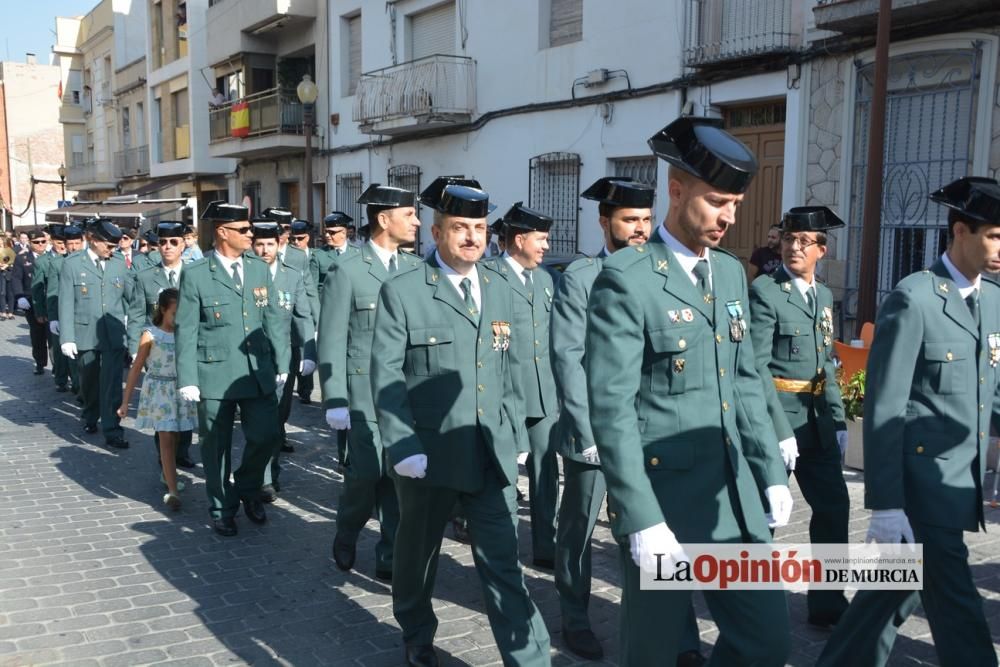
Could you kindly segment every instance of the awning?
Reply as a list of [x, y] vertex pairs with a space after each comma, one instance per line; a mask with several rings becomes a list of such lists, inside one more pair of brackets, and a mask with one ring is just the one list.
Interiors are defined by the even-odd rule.
[[152, 181], [133, 190], [122, 192], [122, 196], [131, 195], [138, 197], [146, 197], [160, 192], [178, 183], [187, 182], [191, 180], [191, 175], [182, 175], [178, 176], [161, 178]]
[[168, 200], [141, 202], [115, 203], [85, 202], [77, 203], [67, 207], [53, 209], [46, 212], [45, 219], [49, 222], [61, 222], [81, 220], [97, 217], [110, 218], [128, 226], [136, 226], [148, 218], [165, 216], [183, 209], [186, 205], [186, 200], [176, 200]]

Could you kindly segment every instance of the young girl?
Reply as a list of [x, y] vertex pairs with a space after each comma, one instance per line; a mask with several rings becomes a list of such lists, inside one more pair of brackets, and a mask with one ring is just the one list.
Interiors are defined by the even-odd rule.
[[179, 290], [170, 287], [160, 293], [151, 326], [143, 330], [137, 354], [128, 375], [122, 404], [116, 413], [123, 419], [127, 414], [129, 399], [137, 384], [141, 370], [145, 365], [147, 372], [144, 379], [136, 416], [135, 427], [139, 429], [152, 428], [158, 435], [163, 480], [168, 489], [162, 501], [173, 511], [181, 507], [175, 457], [180, 432], [194, 430], [198, 424], [195, 404], [183, 401], [177, 393], [175, 364], [174, 325]]

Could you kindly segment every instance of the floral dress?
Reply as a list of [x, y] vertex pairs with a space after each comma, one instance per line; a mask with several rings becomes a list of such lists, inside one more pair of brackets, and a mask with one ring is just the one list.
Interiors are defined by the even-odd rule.
[[178, 393], [176, 383], [175, 350], [174, 334], [166, 332], [154, 326], [145, 329], [153, 336], [153, 345], [146, 362], [146, 370], [140, 396], [135, 423], [136, 429], [151, 429], [157, 432], [180, 432], [194, 430], [197, 426], [196, 404], [182, 400]]

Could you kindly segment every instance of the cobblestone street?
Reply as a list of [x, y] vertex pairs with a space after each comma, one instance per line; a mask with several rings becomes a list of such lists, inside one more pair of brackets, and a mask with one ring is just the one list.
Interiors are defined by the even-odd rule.
[[[285, 456], [281, 497], [267, 509], [269, 522], [261, 528], [238, 516], [239, 537], [226, 539], [212, 533], [200, 468], [182, 472], [187, 484], [180, 513], [170, 513], [162, 505], [152, 438], [131, 429], [132, 419], [123, 422], [132, 448], [120, 451], [104, 448], [102, 435], [85, 436], [73, 396], [56, 393], [51, 375], [33, 376], [26, 325], [21, 318], [0, 323], [0, 557], [0, 667], [49, 664], [102, 665], [176, 664], [181, 665], [400, 665], [402, 658], [401, 636], [392, 615], [390, 587], [374, 579], [373, 546], [378, 533], [371, 524], [360, 542], [355, 572], [337, 571], [330, 556], [341, 478], [336, 469], [334, 440], [324, 422], [317, 389], [310, 407], [295, 401], [289, 435], [296, 451]], [[500, 665], [482, 603], [469, 547], [446, 538], [436, 589], [436, 609], [441, 622], [436, 644], [445, 665]], [[594, 538], [594, 591], [591, 608], [594, 629], [612, 660], [617, 653], [618, 556], [603, 516]], [[986, 600], [986, 613], [995, 638], [1000, 638], [1000, 510], [987, 510], [989, 533], [967, 534], [974, 575]], [[558, 602], [550, 574], [526, 566], [527, 584], [552, 633], [553, 665], [582, 664], [562, 648]], [[892, 661], [896, 665], [937, 664], [927, 622], [917, 614], [903, 626]], [[805, 595], [792, 595], [793, 651], [789, 665], [812, 666], [828, 635], [805, 625]], [[852, 502], [852, 539], [861, 540], [867, 524], [860, 474], [848, 472]], [[776, 536], [782, 541], [807, 541], [807, 508], [797, 492], [793, 524]], [[697, 600], [704, 654], [710, 653], [716, 630], [699, 596]], [[522, 507], [522, 562], [530, 562], [527, 510]]]

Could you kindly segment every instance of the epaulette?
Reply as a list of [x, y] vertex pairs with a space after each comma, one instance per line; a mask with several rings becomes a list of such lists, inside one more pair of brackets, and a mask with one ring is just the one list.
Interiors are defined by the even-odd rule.
[[585, 267], [592, 267], [597, 263], [594, 257], [583, 257], [575, 260], [565, 267], [563, 273], [569, 273], [577, 271]]
[[645, 260], [650, 256], [648, 250], [643, 246], [632, 246], [618, 250], [606, 259], [603, 266], [606, 268], [622, 271], [640, 262]]

